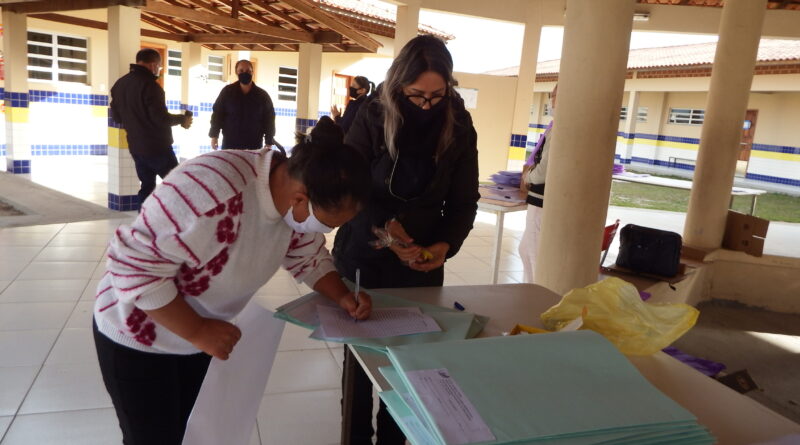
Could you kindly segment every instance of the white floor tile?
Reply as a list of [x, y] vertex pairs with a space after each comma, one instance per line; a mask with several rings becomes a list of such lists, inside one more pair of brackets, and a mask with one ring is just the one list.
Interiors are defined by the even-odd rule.
[[81, 301], [94, 301], [97, 294], [97, 289], [100, 279], [90, 279], [86, 286], [80, 298]]
[[3, 440], [2, 445], [21, 445], [44, 444], [73, 445], [98, 445], [121, 444], [122, 437], [114, 409], [93, 409], [88, 410], [60, 412], [44, 414], [22, 415], [16, 417]]
[[5, 417], [0, 417], [0, 437], [3, 437], [11, 423], [14, 417], [10, 416], [3, 416]]
[[96, 363], [97, 359], [92, 330], [88, 328], [72, 328], [64, 329], [57, 339], [55, 344], [45, 362], [46, 365], [69, 364], [85, 364]]
[[66, 224], [50, 224], [46, 225], [22, 226], [18, 227], [6, 228], [2, 229], [3, 232], [16, 233], [37, 233], [54, 235], [60, 231]]
[[471, 271], [468, 273], [459, 273], [459, 275], [464, 281], [466, 285], [476, 285], [491, 284], [492, 275], [492, 271], [488, 267], [484, 270], [480, 271]]
[[105, 251], [105, 247], [101, 246], [78, 247], [72, 246], [47, 246], [36, 256], [35, 261], [40, 262], [59, 261], [64, 262], [85, 261], [96, 262], [101, 260]]
[[42, 249], [41, 247], [27, 246], [0, 246], [0, 258], [7, 260], [11, 260], [22, 263], [27, 263], [33, 260], [39, 253]]
[[131, 222], [131, 218], [121, 218], [121, 219], [86, 221], [70, 223], [68, 224], [61, 230], [60, 234], [96, 234], [109, 235], [115, 231], [120, 224]]
[[69, 317], [65, 326], [67, 328], [91, 328], [93, 315], [94, 299], [90, 301], [79, 301]]
[[52, 233], [22, 232], [12, 232], [5, 229], [0, 232], [0, 246], [22, 246], [43, 247], [54, 237]]
[[458, 255], [448, 260], [445, 264], [446, 270], [448, 270], [459, 273], [469, 273], [483, 271], [487, 270], [490, 266], [485, 262], [471, 256], [463, 255], [464, 256]]
[[467, 247], [478, 247], [487, 248], [492, 246], [492, 241], [489, 237], [485, 237], [469, 235], [463, 242], [462, 246]]
[[22, 272], [18, 278], [24, 280], [47, 279], [87, 279], [91, 277], [94, 270], [98, 263], [97, 261], [89, 262], [57, 262], [31, 262]]
[[[0, 386], [0, 416], [11, 416], [15, 415], [33, 382], [36, 375], [40, 368], [39, 366], [32, 366], [28, 367], [0, 367], [0, 381], [3, 383]], [[1, 438], [3, 433], [0, 433]]]
[[91, 276], [92, 281], [93, 280], [101, 280], [106, 273], [107, 269], [107, 264], [105, 260], [105, 258], [98, 263], [93, 272]]
[[335, 361], [342, 370], [343, 368], [344, 354], [344, 350], [343, 347], [333, 347], [329, 349]]
[[309, 338], [312, 331], [308, 329], [297, 326], [287, 322], [279, 345], [279, 351], [295, 351], [300, 350], [323, 349], [327, 348], [325, 342]]
[[45, 365], [36, 379], [20, 410], [20, 414], [33, 414], [40, 413], [113, 407], [103, 383], [99, 367], [96, 363], [94, 364], [70, 365]]
[[499, 266], [499, 271], [508, 272], [523, 271], [523, 263], [518, 255], [505, 255], [500, 257]]
[[14, 259], [8, 259], [5, 257], [0, 257], [0, 280], [11, 281], [17, 278], [20, 273], [27, 267], [28, 263], [26, 262], [19, 262]]
[[0, 367], [37, 366], [43, 364], [60, 331], [58, 330], [28, 330], [26, 331], [0, 331]]
[[341, 390], [328, 390], [266, 395], [262, 401], [258, 417], [258, 421], [263, 445], [301, 444], [306, 445], [323, 445], [339, 443], [341, 423], [340, 410]]
[[4, 292], [5, 290], [12, 282], [11, 280], [0, 280], [0, 293]]
[[499, 273], [498, 278], [498, 284], [510, 284], [519, 283], [523, 281], [523, 274], [521, 270], [517, 272], [503, 272]]
[[443, 284], [446, 286], [452, 286], [465, 285], [468, 283], [457, 273], [446, 269], [444, 276], [444, 280]]
[[75, 304], [73, 303], [0, 303], [0, 331], [15, 331], [30, 330], [53, 329], [61, 329], [66, 321]]
[[0, 302], [73, 302], [78, 300], [87, 284], [88, 279], [65, 279], [63, 280], [19, 280], [15, 281], [0, 294]]
[[266, 389], [266, 393], [280, 393], [298, 391], [305, 391], [341, 388], [341, 370], [327, 349], [318, 349], [316, 350], [292, 351], [278, 352], [270, 376]]
[[90, 234], [60, 233], [51, 240], [48, 246], [76, 246], [80, 247], [93, 246], [99, 246], [106, 247], [110, 239], [110, 234]]

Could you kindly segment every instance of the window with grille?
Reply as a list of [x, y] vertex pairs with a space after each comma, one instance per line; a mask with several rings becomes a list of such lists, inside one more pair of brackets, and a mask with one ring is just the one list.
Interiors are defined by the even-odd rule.
[[620, 120], [627, 120], [628, 111], [628, 107], [621, 107], [619, 117]]
[[278, 100], [296, 102], [298, 71], [296, 68], [284, 67], [279, 67], [278, 90]]
[[167, 57], [167, 74], [173, 76], [181, 76], [182, 69], [181, 55], [182, 57], [181, 51], [173, 50], [168, 50]]
[[36, 81], [54, 81], [84, 83], [88, 83], [88, 39], [80, 37], [49, 33], [29, 31], [27, 36], [28, 70], [28, 79]]
[[553, 114], [553, 110], [548, 102], [544, 104], [543, 112], [543, 116], [552, 116]]
[[640, 107], [638, 108], [637, 117], [637, 122], [647, 122], [648, 118], [648, 107]]
[[210, 55], [208, 58], [208, 80], [215, 80], [224, 81], [224, 59], [222, 56], [218, 56]]
[[702, 125], [704, 121], [704, 110], [698, 109], [670, 108], [669, 119], [669, 123], [673, 124]]

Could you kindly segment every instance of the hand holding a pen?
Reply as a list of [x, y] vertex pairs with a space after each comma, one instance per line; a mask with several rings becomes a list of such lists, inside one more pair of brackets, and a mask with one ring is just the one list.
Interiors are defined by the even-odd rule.
[[371, 310], [371, 299], [370, 295], [363, 291], [359, 291], [357, 300], [355, 292], [349, 292], [341, 297], [338, 301], [339, 306], [345, 309], [354, 319], [361, 320], [367, 319], [369, 317]]

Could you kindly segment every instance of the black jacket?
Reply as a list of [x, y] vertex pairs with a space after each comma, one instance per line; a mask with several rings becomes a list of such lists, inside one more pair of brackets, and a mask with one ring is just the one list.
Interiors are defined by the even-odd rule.
[[[371, 166], [372, 186], [370, 202], [354, 219], [339, 228], [335, 239], [333, 253], [339, 272], [350, 278], [355, 267], [380, 264], [384, 267], [408, 270], [389, 249], [374, 250], [367, 242], [376, 238], [370, 231], [373, 226], [382, 227], [391, 217], [396, 217], [417, 244], [424, 246], [443, 241], [449, 244], [448, 258], [456, 254], [472, 228], [479, 198], [477, 137], [471, 118], [459, 97], [452, 98], [455, 114], [454, 140], [437, 161], [430, 160], [430, 169], [404, 168], [404, 174], [393, 178], [393, 190], [419, 190], [418, 198], [405, 201], [392, 195], [389, 190], [389, 179], [395, 165], [385, 146], [383, 126], [383, 110], [378, 98], [380, 94], [373, 94], [363, 105], [345, 139], [346, 143], [356, 148], [366, 156]], [[401, 145], [399, 160], [408, 159], [403, 152], [415, 150]], [[416, 172], [428, 178], [418, 185]]]
[[118, 79], [111, 89], [111, 106], [113, 120], [126, 130], [129, 149], [131, 153], [144, 156], [155, 156], [171, 152], [173, 140], [171, 126], [180, 124], [183, 120], [183, 114], [170, 114], [166, 106], [164, 89], [156, 82], [156, 77], [146, 67], [131, 63], [129, 73]]
[[335, 122], [340, 125], [344, 133], [347, 134], [362, 104], [366, 102], [368, 97], [365, 95], [350, 101], [347, 105], [342, 115], [335, 119]]
[[243, 93], [238, 81], [224, 87], [220, 92], [218, 97], [213, 106], [209, 136], [216, 139], [222, 129], [223, 137], [221, 148], [226, 149], [259, 149], [266, 145], [271, 145], [275, 134], [275, 113], [272, 101], [267, 92], [253, 83], [252, 87], [248, 94]]

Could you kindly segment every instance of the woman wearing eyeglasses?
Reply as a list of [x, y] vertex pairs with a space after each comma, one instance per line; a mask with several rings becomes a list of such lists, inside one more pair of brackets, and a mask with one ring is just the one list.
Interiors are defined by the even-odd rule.
[[[472, 227], [479, 200], [477, 138], [471, 119], [454, 87], [452, 58], [443, 41], [431, 36], [418, 36], [405, 45], [389, 69], [385, 80], [362, 107], [346, 136], [346, 143], [362, 152], [371, 164], [372, 187], [370, 201], [355, 218], [340, 228], [335, 239], [333, 253], [337, 270], [350, 280], [354, 280], [356, 268], [360, 268], [361, 284], [367, 288], [443, 286], [444, 261], [457, 253]], [[372, 444], [372, 392], [369, 380], [359, 366], [357, 370], [352, 417], [352, 444]], [[381, 403], [377, 420], [379, 444], [404, 444], [405, 438]], [[372, 231], [373, 227], [388, 228], [394, 239], [388, 249], [374, 249], [369, 243], [377, 239]]]

